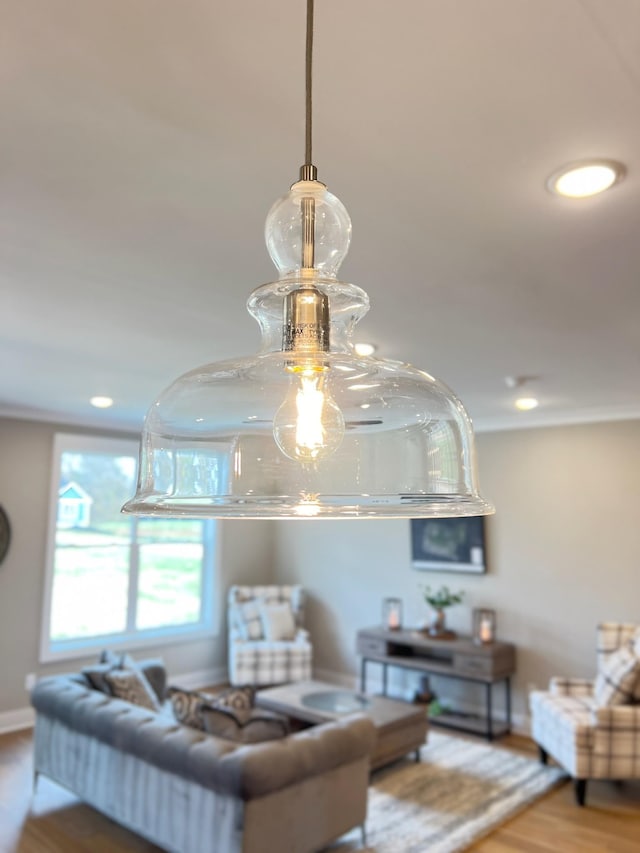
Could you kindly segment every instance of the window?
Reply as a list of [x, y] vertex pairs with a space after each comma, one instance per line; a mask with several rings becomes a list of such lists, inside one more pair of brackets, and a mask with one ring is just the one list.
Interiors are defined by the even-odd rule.
[[95, 648], [122, 643], [131, 646], [158, 643], [159, 638], [211, 633], [216, 527], [214, 520], [142, 518], [121, 515], [120, 508], [136, 489], [137, 446], [131, 442], [70, 435], [57, 435], [54, 444], [41, 660], [81, 656]]

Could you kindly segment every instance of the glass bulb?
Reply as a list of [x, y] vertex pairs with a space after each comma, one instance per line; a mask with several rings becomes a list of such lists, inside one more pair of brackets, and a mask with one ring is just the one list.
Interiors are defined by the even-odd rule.
[[327, 391], [325, 379], [327, 370], [323, 365], [288, 365], [287, 370], [293, 374], [289, 393], [275, 415], [273, 430], [275, 441], [282, 452], [290, 459], [304, 463], [312, 463], [331, 455], [339, 446], [343, 439], [345, 428], [344, 418], [340, 409]]

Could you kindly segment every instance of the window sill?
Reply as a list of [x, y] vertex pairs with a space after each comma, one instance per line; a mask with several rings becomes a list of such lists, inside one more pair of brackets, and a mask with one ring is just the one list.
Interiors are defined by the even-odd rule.
[[57, 661], [86, 659], [94, 656], [106, 648], [116, 651], [125, 652], [148, 648], [155, 648], [182, 643], [195, 642], [202, 639], [211, 639], [219, 636], [219, 632], [212, 626], [200, 626], [195, 628], [171, 630], [160, 629], [143, 634], [117, 635], [107, 635], [80, 641], [61, 642], [40, 650], [39, 663], [52, 663]]

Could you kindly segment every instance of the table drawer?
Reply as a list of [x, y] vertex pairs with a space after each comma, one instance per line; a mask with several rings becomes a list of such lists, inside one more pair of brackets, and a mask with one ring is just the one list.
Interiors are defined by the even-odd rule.
[[459, 674], [486, 676], [491, 676], [493, 669], [493, 662], [490, 657], [486, 657], [471, 655], [464, 655], [460, 654], [455, 656], [454, 664], [455, 672]]
[[358, 636], [357, 641], [357, 653], [364, 656], [371, 655], [379, 655], [383, 656], [387, 654], [387, 643], [385, 639], [381, 638], [362, 636]]

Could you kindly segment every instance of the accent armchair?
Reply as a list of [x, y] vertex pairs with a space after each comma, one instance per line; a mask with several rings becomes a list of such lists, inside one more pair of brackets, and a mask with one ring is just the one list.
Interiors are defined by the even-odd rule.
[[548, 692], [534, 691], [531, 695], [532, 735], [539, 747], [541, 760], [545, 763], [549, 754], [573, 777], [577, 802], [581, 807], [585, 805], [587, 780], [592, 779], [620, 780], [640, 777], [640, 626], [626, 623], [601, 623], [597, 629], [597, 650], [598, 672], [595, 680], [576, 678], [552, 678]]
[[307, 631], [302, 627], [304, 615], [304, 591], [300, 585], [287, 586], [231, 586], [228, 595], [228, 675], [231, 685], [271, 685], [311, 679], [312, 648]]

